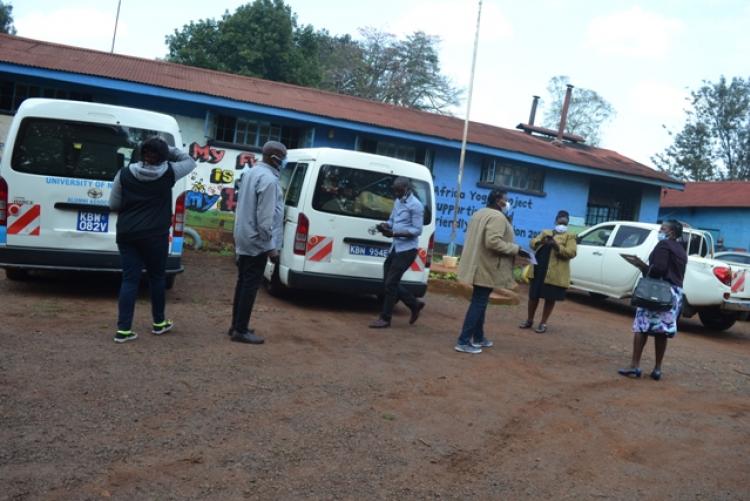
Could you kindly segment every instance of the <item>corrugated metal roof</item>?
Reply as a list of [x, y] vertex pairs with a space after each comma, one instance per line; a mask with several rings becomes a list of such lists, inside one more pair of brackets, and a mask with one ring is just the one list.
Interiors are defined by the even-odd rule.
[[746, 208], [750, 207], [750, 181], [727, 181], [725, 182], [691, 182], [685, 183], [685, 191], [680, 191], [669, 189], [663, 189], [661, 197], [661, 207], [669, 208], [692, 207], [723, 207]]
[[[237, 101], [262, 105], [457, 141], [461, 140], [463, 125], [462, 119], [434, 114], [319, 90], [165, 62], [120, 55], [0, 34], [0, 61], [19, 65], [107, 78], [232, 99]], [[580, 166], [672, 183], [679, 182], [667, 175], [610, 150], [567, 143], [558, 145], [546, 138], [526, 134], [520, 131], [473, 122], [469, 126], [468, 141], [472, 143]]]

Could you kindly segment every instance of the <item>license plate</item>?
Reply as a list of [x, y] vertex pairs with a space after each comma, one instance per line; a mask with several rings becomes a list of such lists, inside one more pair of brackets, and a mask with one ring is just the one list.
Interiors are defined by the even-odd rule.
[[79, 211], [78, 213], [76, 230], [80, 231], [91, 232], [97, 232], [106, 233], [108, 230], [108, 225], [109, 213], [104, 213], [83, 211]]
[[387, 258], [390, 249], [381, 247], [357, 244], [349, 244], [349, 254], [359, 256], [378, 257]]

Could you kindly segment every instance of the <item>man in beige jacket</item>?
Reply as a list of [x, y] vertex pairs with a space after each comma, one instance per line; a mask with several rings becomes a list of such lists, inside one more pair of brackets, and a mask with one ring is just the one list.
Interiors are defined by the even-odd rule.
[[458, 275], [459, 281], [472, 285], [473, 291], [471, 300], [455, 350], [459, 352], [475, 354], [481, 353], [482, 348], [490, 348], [494, 344], [485, 337], [483, 327], [490, 294], [494, 288], [512, 288], [514, 284], [513, 271], [514, 256], [519, 253], [520, 247], [514, 243], [514, 230], [506, 215], [508, 206], [507, 193], [501, 190], [494, 190], [488, 195], [487, 206], [476, 212], [470, 219], [459, 264]]

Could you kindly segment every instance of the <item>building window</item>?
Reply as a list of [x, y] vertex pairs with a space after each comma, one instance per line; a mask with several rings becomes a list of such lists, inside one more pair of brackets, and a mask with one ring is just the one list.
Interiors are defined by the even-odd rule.
[[485, 159], [483, 162], [480, 177], [480, 184], [484, 184], [516, 191], [528, 191], [542, 193], [544, 185], [544, 174], [541, 169], [531, 166], [500, 159]]
[[224, 115], [217, 115], [215, 123], [215, 132], [214, 136], [216, 140], [229, 143], [260, 147], [270, 140], [281, 141], [282, 135], [281, 126], [247, 119]]
[[0, 80], [0, 111], [14, 113], [25, 99], [37, 97], [64, 99], [92, 102], [94, 97], [89, 93], [69, 91], [51, 87], [44, 87], [22, 83]]
[[426, 148], [378, 140], [360, 136], [356, 136], [355, 150], [370, 153], [396, 158], [425, 165], [431, 172], [433, 168], [434, 156], [434, 151]]
[[626, 220], [637, 220], [637, 210], [640, 194], [637, 185], [625, 182], [617, 182], [592, 179], [590, 184], [585, 223], [587, 225], [593, 225], [608, 221]]
[[300, 137], [298, 147], [301, 148], [310, 148], [314, 146], [315, 140], [315, 127], [308, 127], [310, 128], [302, 129]]
[[381, 141], [377, 141], [376, 154], [395, 158], [408, 161], [414, 162], [416, 158], [416, 147]]

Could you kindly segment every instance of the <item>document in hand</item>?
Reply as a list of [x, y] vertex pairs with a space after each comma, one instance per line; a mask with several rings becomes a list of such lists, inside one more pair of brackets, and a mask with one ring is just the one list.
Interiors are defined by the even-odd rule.
[[533, 266], [537, 264], [538, 263], [536, 259], [535, 254], [534, 252], [528, 249], [522, 248], [520, 248], [519, 253], [519, 255], [529, 260], [529, 264]]
[[624, 259], [630, 264], [640, 269], [646, 267], [646, 269], [649, 265], [642, 260], [636, 255], [621, 253], [620, 256]]

